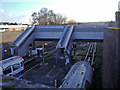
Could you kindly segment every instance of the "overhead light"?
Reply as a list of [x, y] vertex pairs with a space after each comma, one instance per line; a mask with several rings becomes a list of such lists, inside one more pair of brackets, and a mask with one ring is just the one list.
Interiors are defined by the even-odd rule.
[[49, 44], [44, 44], [47, 45]]
[[58, 45], [61, 46], [63, 45]]

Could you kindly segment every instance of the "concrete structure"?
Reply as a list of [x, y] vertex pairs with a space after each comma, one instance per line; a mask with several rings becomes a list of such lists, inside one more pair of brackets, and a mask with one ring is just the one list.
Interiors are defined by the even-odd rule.
[[4, 60], [4, 48], [3, 44], [0, 44], [0, 62], [3, 58]]
[[[53, 40], [57, 39], [58, 41], [61, 37], [62, 39], [62, 34], [63, 34], [66, 27], [68, 27], [64, 25], [62, 26], [37, 26], [29, 27], [24, 31], [22, 33], [15, 41], [14, 40], [10, 46], [11, 52], [11, 53], [17, 55], [22, 56], [26, 55], [26, 53], [28, 49], [30, 44], [32, 44], [34, 48], [34, 41], [37, 40], [42, 40], [46, 39]], [[104, 33], [104, 28], [108, 26], [106, 25], [74, 25], [74, 30], [75, 31], [71, 32], [72, 38], [68, 37], [68, 38], [66, 37], [64, 42], [69, 42], [69, 38], [75, 40], [103, 40], [104, 36], [103, 31]], [[64, 36], [68, 35], [71, 33], [69, 32], [67, 34], [66, 32]], [[69, 31], [69, 28], [68, 29], [65, 31]]]
[[104, 36], [104, 51], [103, 56], [104, 54], [103, 65], [103, 87], [109, 88], [110, 87], [114, 88], [119, 87], [120, 81], [119, 82], [120, 74], [119, 76], [120, 72], [119, 74], [120, 70], [120, 52], [119, 54], [120, 49], [119, 44], [120, 46], [120, 36], [118, 34], [118, 30], [120, 30], [120, 29], [110, 28], [106, 28]]
[[106, 28], [104, 34], [104, 46], [103, 61], [103, 88], [119, 88], [120, 86], [120, 11], [117, 11], [116, 14], [116, 22], [112, 23], [109, 24], [109, 27]]

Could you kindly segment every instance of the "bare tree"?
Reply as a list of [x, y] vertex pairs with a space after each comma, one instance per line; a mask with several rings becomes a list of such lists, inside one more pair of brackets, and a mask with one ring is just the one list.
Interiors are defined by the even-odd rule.
[[56, 17], [56, 24], [61, 24], [59, 25], [64, 24], [65, 24], [67, 17], [62, 16], [61, 14], [57, 14]]
[[71, 24], [76, 24], [76, 21], [72, 19], [73, 20], [70, 20], [66, 23]]
[[67, 17], [63, 16], [60, 14], [56, 14], [52, 11], [54, 10], [49, 10], [46, 8], [42, 8], [41, 7], [40, 12], [36, 13], [37, 12], [32, 13], [31, 17], [32, 15], [32, 24], [41, 25], [58, 25], [65, 24], [65, 23], [67, 19]]
[[31, 15], [32, 17], [32, 24], [33, 24], [37, 23], [38, 17], [37, 18], [37, 13], [35, 12]]

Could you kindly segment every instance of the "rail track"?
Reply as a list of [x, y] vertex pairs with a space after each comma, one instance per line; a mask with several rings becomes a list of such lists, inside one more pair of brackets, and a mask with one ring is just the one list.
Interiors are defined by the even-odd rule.
[[72, 67], [63, 80], [63, 82], [59, 88], [90, 88], [92, 85], [93, 68], [92, 66], [94, 63], [96, 48], [96, 42], [91, 42], [93, 43], [89, 43], [89, 47], [88, 47], [86, 55], [84, 60], [82, 61], [76, 62]]
[[[25, 72], [21, 75], [17, 78], [21, 78], [22, 77], [24, 73], [26, 73], [37, 66], [41, 64], [39, 63], [42, 63], [43, 59], [42, 57], [39, 57], [36, 55], [32, 56], [31, 58], [25, 57], [24, 56], [25, 62], [24, 61], [25, 67]], [[48, 59], [56, 56], [55, 53], [56, 49], [55, 51], [55, 46], [57, 45], [53, 44], [50, 46], [46, 48], [48, 49], [45, 49], [46, 54], [45, 52], [44, 57], [45, 61], [48, 61], [45, 59]], [[51, 48], [52, 46], [52, 50]], [[50, 49], [49, 50], [49, 48], [50, 48]], [[49, 52], [49, 53], [48, 54], [48, 52]]]
[[91, 42], [87, 51], [87, 53], [85, 57], [84, 61], [86, 61], [90, 62], [91, 66], [92, 64], [93, 66], [95, 57], [96, 49], [96, 42], [92, 42], [92, 44]]
[[[91, 65], [95, 64], [94, 63], [95, 56], [96, 50], [96, 42], [91, 42], [93, 43], [90, 43], [88, 48], [87, 51], [84, 61], [88, 61], [90, 64]], [[60, 75], [60, 73], [64, 70], [59, 68], [59, 67], [56, 66], [54, 67], [45, 75], [40, 78], [44, 78], [48, 77], [54, 79], [58, 76]], [[64, 78], [60, 81], [62, 82], [64, 79]]]
[[[59, 74], [63, 73], [64, 69], [57, 66], [52, 67], [49, 71], [46, 71], [48, 72], [39, 78], [44, 79], [49, 78], [51, 80], [57, 80], [57, 78], [61, 75]], [[95, 56], [96, 50], [96, 42], [91, 42], [93, 43], [89, 43], [89, 47], [88, 47], [86, 55], [84, 61], [88, 61], [90, 64], [91, 65], [95, 64], [94, 63]], [[35, 56], [33, 57], [27, 61], [25, 63], [26, 68], [26, 72], [24, 73], [26, 73], [37, 66], [40, 65], [41, 61], [42, 63], [42, 58], [37, 58], [39, 57]], [[55, 54], [55, 50], [50, 49], [52, 50], [48, 51], [51, 53], [46, 53], [45, 58], [50, 59], [48, 58], [52, 58], [53, 55], [54, 57], [57, 56], [52, 54]], [[61, 84], [63, 80], [64, 78], [64, 76], [62, 80], [61, 78], [61, 82], [60, 80]], [[23, 76], [22, 75], [20, 76], [19, 77], [19, 78]]]

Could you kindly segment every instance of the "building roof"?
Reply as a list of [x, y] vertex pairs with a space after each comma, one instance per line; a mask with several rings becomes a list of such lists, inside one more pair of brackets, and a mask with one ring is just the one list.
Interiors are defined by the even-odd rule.
[[0, 28], [12, 28], [23, 27], [27, 27], [27, 25], [0, 25]]

